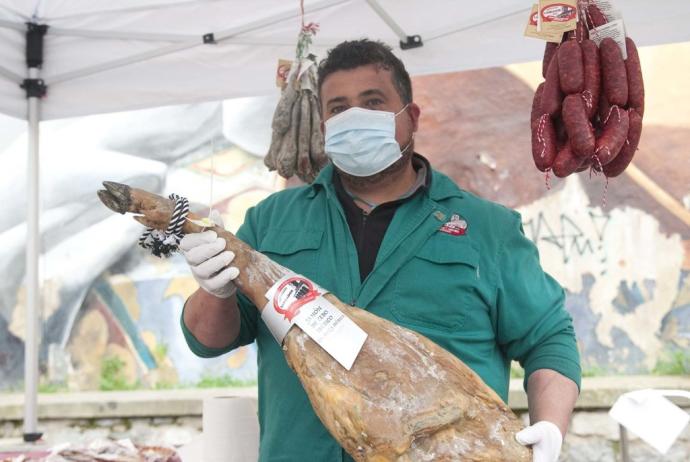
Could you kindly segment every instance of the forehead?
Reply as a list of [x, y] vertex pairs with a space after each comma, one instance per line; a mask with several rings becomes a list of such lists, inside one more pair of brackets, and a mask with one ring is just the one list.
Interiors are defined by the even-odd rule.
[[388, 96], [393, 97], [397, 94], [393, 80], [393, 76], [391, 71], [375, 64], [370, 64], [350, 69], [336, 71], [328, 75], [323, 82], [321, 89], [321, 97], [323, 102], [327, 103], [330, 98], [340, 97], [355, 98], [362, 92], [373, 89], [378, 89]]

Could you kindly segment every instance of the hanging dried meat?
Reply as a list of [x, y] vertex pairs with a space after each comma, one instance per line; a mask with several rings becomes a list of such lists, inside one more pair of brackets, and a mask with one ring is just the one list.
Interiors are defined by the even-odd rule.
[[284, 179], [297, 175], [303, 182], [311, 183], [327, 161], [324, 149], [324, 141], [321, 129], [321, 117], [319, 107], [315, 57], [308, 53], [311, 37], [316, 33], [317, 27], [311, 23], [303, 27], [298, 39], [297, 58], [292, 66], [273, 117], [271, 142], [269, 150], [263, 161], [270, 171], [276, 170]]
[[532, 150], [535, 165], [541, 172], [552, 172], [559, 177], [590, 169], [612, 178], [622, 173], [632, 160], [641, 136], [644, 107], [644, 88], [639, 58], [635, 44], [631, 38], [625, 37], [625, 44], [617, 42], [598, 27], [607, 25], [610, 18], [600, 9], [598, 0], [578, 0], [577, 5], [579, 18], [576, 30], [564, 34], [561, 44], [546, 43], [542, 68], [545, 81], [535, 93], [531, 116]]

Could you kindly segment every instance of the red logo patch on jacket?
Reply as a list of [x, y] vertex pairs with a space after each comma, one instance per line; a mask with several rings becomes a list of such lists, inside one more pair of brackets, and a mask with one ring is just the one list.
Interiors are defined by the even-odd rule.
[[452, 235], [457, 236], [466, 234], [467, 226], [467, 222], [457, 214], [452, 214], [450, 221], [446, 223], [441, 227], [439, 231]]

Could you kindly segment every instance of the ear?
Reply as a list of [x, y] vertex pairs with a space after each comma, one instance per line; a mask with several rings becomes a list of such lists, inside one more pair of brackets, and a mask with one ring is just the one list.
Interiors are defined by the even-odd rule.
[[421, 110], [419, 106], [414, 102], [410, 102], [408, 106], [408, 110], [407, 111], [409, 115], [412, 125], [412, 131], [415, 132], [418, 130], [418, 124], [419, 118], [421, 114]]

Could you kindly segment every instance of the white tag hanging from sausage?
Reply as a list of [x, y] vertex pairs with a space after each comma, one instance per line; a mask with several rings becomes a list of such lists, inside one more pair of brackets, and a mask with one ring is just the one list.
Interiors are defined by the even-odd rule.
[[610, 37], [617, 43], [621, 51], [624, 60], [627, 60], [627, 52], [625, 40], [626, 36], [624, 23], [622, 19], [617, 19], [595, 28], [590, 31], [590, 38], [599, 46], [604, 38]]
[[597, 0], [594, 4], [605, 17], [607, 21], [607, 23], [595, 28], [591, 29], [589, 34], [591, 39], [599, 46], [603, 39], [609, 37], [613, 39], [619, 46], [624, 60], [627, 60], [627, 50], [625, 40], [626, 35], [625, 26], [621, 13], [614, 5], [613, 0]]

